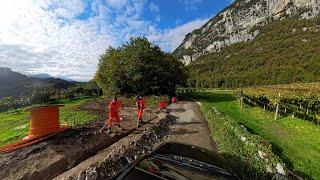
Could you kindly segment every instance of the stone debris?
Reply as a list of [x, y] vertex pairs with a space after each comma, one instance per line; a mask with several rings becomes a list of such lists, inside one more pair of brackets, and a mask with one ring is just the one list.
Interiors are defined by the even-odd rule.
[[241, 139], [240, 137], [241, 141], [245, 142], [246, 141], [246, 137], [242, 136], [241, 135]]
[[96, 180], [97, 179], [99, 174], [98, 173], [94, 167], [92, 170], [87, 173], [85, 180]]
[[267, 164], [266, 171], [269, 173], [273, 173], [273, 172], [270, 166], [268, 165]]
[[283, 167], [280, 163], [277, 163], [276, 169], [278, 173], [282, 175], [286, 175], [286, 173]]
[[264, 152], [259, 150], [258, 152], [259, 156], [261, 159], [265, 159], [267, 156], [268, 155]]

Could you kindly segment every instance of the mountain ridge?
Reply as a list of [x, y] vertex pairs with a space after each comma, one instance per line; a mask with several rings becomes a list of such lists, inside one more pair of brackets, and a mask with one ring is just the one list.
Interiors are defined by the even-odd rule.
[[26, 76], [30, 77], [39, 78], [43, 79], [52, 78], [52, 76], [48, 74], [44, 73], [41, 73], [37, 74], [29, 74]]

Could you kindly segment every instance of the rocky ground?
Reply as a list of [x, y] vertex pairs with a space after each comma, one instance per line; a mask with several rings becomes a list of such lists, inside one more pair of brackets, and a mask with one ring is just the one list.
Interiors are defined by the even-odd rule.
[[91, 109], [92, 113], [101, 113], [101, 120], [93, 123], [85, 127], [71, 129], [36, 145], [10, 153], [0, 155], [0, 179], [50, 179], [55, 177], [55, 179], [77, 179], [80, 177], [86, 177], [96, 179], [108, 179], [114, 176], [122, 167], [119, 158], [124, 155], [135, 159], [139, 158], [150, 152], [159, 144], [172, 141], [179, 142], [201, 146], [210, 149], [214, 149], [214, 144], [210, 139], [210, 135], [205, 122], [197, 104], [193, 102], [181, 102], [169, 106], [168, 113], [156, 113], [155, 110], [147, 110], [145, 120], [146, 124], [136, 130], [136, 123], [134, 120], [134, 109], [131, 107], [125, 107], [122, 113], [123, 120], [122, 125], [122, 130], [114, 128], [110, 134], [105, 131], [99, 132], [99, 130], [103, 125], [103, 107], [92, 102], [81, 108]]

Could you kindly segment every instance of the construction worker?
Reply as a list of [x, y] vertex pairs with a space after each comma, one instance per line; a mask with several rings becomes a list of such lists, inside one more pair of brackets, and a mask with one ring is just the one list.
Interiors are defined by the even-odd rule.
[[119, 111], [123, 106], [122, 102], [117, 99], [117, 97], [114, 97], [112, 101], [109, 104], [109, 117], [106, 123], [108, 129], [110, 130], [112, 126], [112, 122], [115, 121], [116, 125], [116, 126], [120, 127], [120, 120], [121, 120], [119, 115]]
[[143, 112], [144, 108], [145, 110], [145, 101], [141, 96], [137, 96], [136, 99], [137, 112], [138, 116], [137, 126], [139, 127], [140, 125], [141, 122], [142, 124]]
[[172, 104], [173, 103], [176, 103], [177, 101], [176, 95], [175, 97], [174, 95], [171, 99]]

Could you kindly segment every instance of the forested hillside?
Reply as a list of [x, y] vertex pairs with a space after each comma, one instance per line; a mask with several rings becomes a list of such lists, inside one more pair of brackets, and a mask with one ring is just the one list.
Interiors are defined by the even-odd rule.
[[103, 94], [101, 90], [95, 83], [91, 82], [83, 83], [68, 81], [56, 78], [39, 78], [29, 77], [25, 75], [15, 72], [8, 68], [0, 68], [0, 112], [5, 110], [18, 108], [27, 106], [35, 104], [50, 103], [57, 103], [68, 100], [100, 95]]
[[55, 88], [59, 88], [63, 89], [75, 84], [75, 82], [67, 81], [61, 79], [53, 78], [43, 78], [29, 77], [20, 73], [15, 72], [8, 68], [1, 68], [0, 66], [0, 99], [7, 96], [17, 97], [22, 96], [25, 91], [29, 89], [33, 89], [42, 87], [47, 86], [51, 86]]
[[216, 87], [234, 87], [279, 84], [301, 82], [311, 82], [320, 80], [320, 26], [320, 18], [316, 18], [309, 20], [300, 20], [297, 18], [289, 18], [282, 20], [273, 22], [266, 26], [253, 28], [252, 31], [258, 30], [261, 32], [254, 40], [235, 44], [218, 52], [208, 54], [201, 57], [196, 61], [187, 66], [188, 70], [190, 74], [188, 84], [193, 87], [203, 88]]

